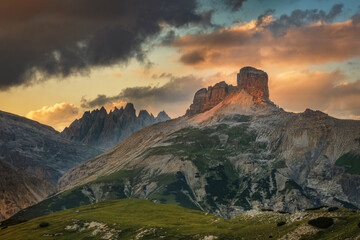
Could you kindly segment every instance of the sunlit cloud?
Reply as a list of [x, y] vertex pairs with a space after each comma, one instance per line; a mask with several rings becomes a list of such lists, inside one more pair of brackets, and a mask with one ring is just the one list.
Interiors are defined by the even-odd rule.
[[81, 116], [81, 112], [80, 112], [78, 107], [73, 104], [64, 102], [62, 103], [58, 103], [52, 106], [45, 106], [40, 109], [32, 111], [26, 114], [26, 117], [44, 124], [49, 125], [55, 128], [56, 130], [61, 131], [73, 121], [77, 118]]
[[284, 68], [288, 68], [318, 64], [324, 64], [332, 62], [339, 62], [351, 59], [360, 55], [360, 24], [355, 22], [351, 19], [345, 22], [334, 23], [318, 22], [309, 25], [287, 29], [285, 35], [281, 36], [275, 36], [269, 27], [272, 22], [268, 16], [261, 25], [256, 24], [255, 20], [248, 23], [241, 23], [236, 26], [222, 29], [209, 33], [194, 34], [186, 35], [177, 39], [172, 42], [171, 46], [177, 49], [181, 54], [177, 61], [202, 69], [213, 68], [232, 68], [240, 66], [249, 65], [257, 66], [261, 67], [272, 66]]
[[271, 77], [270, 86], [270, 97], [275, 103], [289, 111], [300, 112], [304, 111], [307, 108], [324, 111], [330, 115], [341, 118], [349, 118], [356, 119], [360, 114], [360, 80], [353, 82], [342, 82], [346, 80], [346, 76], [341, 71], [337, 70], [329, 73], [318, 71], [297, 71], [285, 72]]
[[115, 72], [111, 74], [106, 75], [109, 77], [121, 78], [122, 76], [122, 74], [118, 72]]

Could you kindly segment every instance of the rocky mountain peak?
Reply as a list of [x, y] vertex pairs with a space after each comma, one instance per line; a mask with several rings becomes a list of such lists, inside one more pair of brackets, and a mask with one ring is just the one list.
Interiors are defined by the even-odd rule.
[[266, 101], [270, 101], [269, 100], [268, 77], [267, 73], [261, 70], [251, 67], [243, 67], [237, 75], [237, 87], [228, 84], [224, 81], [219, 82], [212, 87], [212, 86], [198, 90], [195, 94], [193, 102], [190, 106], [186, 113], [186, 116], [192, 116], [196, 114], [204, 112], [209, 110], [224, 100], [226, 97], [235, 92], [240, 92], [242, 89], [252, 96], [255, 103], [258, 104], [262, 104]]
[[91, 112], [85, 112], [82, 118], [76, 120], [68, 127], [63, 130], [62, 135], [66, 138], [90, 145], [99, 147], [105, 149], [107, 149], [114, 146], [129, 136], [136, 131], [155, 123], [165, 121], [170, 119], [166, 113], [162, 113], [156, 118], [151, 114], [145, 110], [141, 110], [138, 116], [136, 115], [136, 111], [132, 103], [127, 103], [124, 109], [122, 106], [120, 109], [116, 108], [108, 113], [103, 106], [101, 109], [94, 110]]
[[159, 122], [162, 121], [166, 121], [171, 119], [167, 114], [165, 111], [160, 111], [162, 112], [159, 112], [156, 118]]
[[139, 113], [138, 118], [140, 119], [144, 119], [151, 118], [151, 115], [145, 110], [140, 110]]
[[268, 77], [267, 73], [261, 70], [251, 67], [245, 67], [241, 69], [240, 70], [240, 71], [237, 75], [237, 85], [240, 90], [244, 90], [254, 97], [254, 101], [257, 103], [261, 103], [263, 99], [264, 100], [269, 100]]

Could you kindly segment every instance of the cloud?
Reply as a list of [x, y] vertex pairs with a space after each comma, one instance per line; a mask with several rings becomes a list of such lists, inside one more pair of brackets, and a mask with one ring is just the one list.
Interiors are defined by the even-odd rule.
[[179, 115], [179, 112], [184, 111], [191, 102], [194, 94], [198, 89], [202, 87], [204, 83], [202, 79], [192, 75], [181, 77], [172, 77], [169, 82], [161, 86], [152, 86], [132, 87], [123, 89], [118, 95], [112, 96], [108, 96], [100, 93], [96, 98], [90, 100], [83, 97], [81, 101], [82, 102], [81, 107], [86, 108], [93, 108], [102, 106], [113, 102], [122, 101], [134, 103], [137, 108], [150, 108], [158, 111], [165, 109], [172, 115]]
[[[292, 27], [287, 29], [285, 35], [278, 36], [273, 34], [269, 26], [278, 20], [273, 19], [271, 15], [265, 14], [257, 20], [227, 28], [223, 28], [210, 33], [190, 34], [184, 36], [176, 39], [170, 44], [180, 52], [179, 61], [187, 65], [193, 66], [197, 68], [237, 68], [240, 66], [251, 65], [263, 68], [267, 66], [278, 67], [287, 67], [304, 66], [312, 64], [322, 64], [347, 60], [351, 59], [360, 55], [360, 25], [351, 19], [345, 22], [334, 23], [320, 22], [299, 27]], [[324, 19], [331, 19], [329, 13], [332, 17], [331, 11], [325, 15]]]
[[107, 74], [108, 77], [112, 77], [121, 78], [122, 76], [122, 74], [118, 72], [115, 72], [111, 74]]
[[142, 47], [150, 39], [157, 36], [164, 26], [179, 27], [195, 24], [202, 25], [211, 22], [211, 13], [198, 13], [196, 0], [171, 1], [165, 0], [140, 0], [126, 1], [110, 0], [106, 1], [96, 0], [78, 0], [74, 1], [62, 0], [20, 0], [16, 1], [10, 0], [3, 0], [0, 4], [0, 90], [5, 90], [14, 86], [32, 84], [38, 81], [44, 81], [51, 77], [64, 78], [70, 75], [79, 74], [88, 74], [93, 67], [101, 67], [121, 63], [126, 64], [130, 59], [134, 58], [143, 63], [149, 63], [146, 57], [147, 51]]
[[205, 61], [204, 51], [195, 50], [188, 53], [183, 54], [180, 59], [180, 61], [186, 64], [191, 65], [200, 63]]
[[308, 108], [324, 111], [333, 116], [344, 118], [355, 118], [360, 115], [360, 80], [353, 82], [346, 82], [346, 75], [339, 70], [333, 72], [309, 71], [297, 71], [285, 72], [272, 77], [270, 75], [270, 98], [278, 105], [290, 111], [301, 112]]
[[[286, 34], [289, 29], [297, 27], [301, 27], [307, 25], [318, 22], [322, 22], [329, 23], [333, 21], [335, 17], [339, 15], [342, 12], [343, 4], [335, 4], [327, 14], [324, 10], [312, 9], [304, 10], [296, 9], [289, 15], [284, 14], [274, 21], [273, 21], [267, 26], [275, 36], [282, 36]], [[268, 10], [264, 16], [268, 15], [273, 13], [273, 10], [271, 11]]]
[[226, 6], [233, 11], [237, 11], [242, 7], [243, 3], [247, 1], [248, 0], [222, 0], [221, 2]]
[[173, 78], [173, 77], [172, 73], [168, 73], [164, 72], [160, 74], [158, 74], [154, 73], [151, 77], [153, 79], [169, 78]]
[[69, 103], [64, 102], [62, 103], [58, 103], [52, 106], [45, 106], [40, 109], [28, 112], [26, 116], [28, 118], [53, 127], [57, 130], [61, 131], [73, 121], [80, 116], [79, 108], [74, 105]]

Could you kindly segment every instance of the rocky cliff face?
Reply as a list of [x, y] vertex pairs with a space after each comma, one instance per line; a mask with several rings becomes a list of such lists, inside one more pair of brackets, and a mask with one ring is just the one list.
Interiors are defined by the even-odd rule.
[[53, 193], [56, 189], [55, 185], [57, 181], [67, 170], [88, 159], [103, 152], [98, 149], [70, 141], [62, 137], [59, 132], [50, 127], [28, 119], [12, 114], [0, 111], [0, 158], [2, 158], [0, 173], [1, 188], [0, 193], [0, 211], [3, 216], [7, 217], [24, 207], [31, 205], [45, 198], [49, 193]]
[[[263, 73], [247, 68], [243, 75], [240, 71], [239, 84], [242, 88], [234, 91], [224, 97], [223, 100], [205, 112], [189, 115], [149, 127], [137, 132], [109, 151], [68, 171], [60, 180], [60, 188], [69, 190], [65, 196], [60, 194], [38, 207], [34, 207], [33, 213], [39, 213], [44, 206], [56, 206], [53, 210], [74, 206], [74, 196], [87, 203], [117, 198], [144, 198], [157, 202], [177, 204], [190, 208], [198, 209], [231, 218], [246, 210], [266, 208], [282, 211], [291, 211], [324, 205], [353, 208], [360, 207], [360, 171], [358, 163], [360, 159], [360, 121], [335, 119], [321, 112], [309, 110], [298, 114], [286, 112], [268, 100], [267, 87], [267, 78]], [[209, 90], [202, 90], [195, 98], [195, 106], [205, 106], [208, 101]], [[27, 217], [25, 212], [21, 217]]]
[[267, 101], [269, 100], [268, 77], [267, 73], [261, 70], [251, 67], [243, 67], [237, 75], [237, 81], [238, 89], [243, 89], [247, 92], [252, 96], [253, 96], [255, 102], [259, 104], [260, 103], [264, 100]]
[[164, 111], [160, 112], [156, 118], [145, 110], [140, 110], [138, 117], [132, 103], [128, 103], [125, 108], [118, 109], [116, 108], [108, 114], [103, 106], [100, 110], [89, 111], [85, 112], [82, 118], [74, 121], [69, 127], [65, 128], [62, 134], [65, 138], [79, 142], [107, 149], [112, 147], [128, 137], [134, 132], [152, 124], [169, 120], [170, 118]]
[[190, 116], [207, 111], [214, 107], [221, 102], [227, 97], [232, 94], [241, 92], [242, 90], [246, 92], [252, 96], [255, 103], [257, 104], [261, 104], [265, 101], [269, 101], [268, 79], [268, 75], [264, 71], [251, 67], [243, 67], [237, 75], [237, 86], [235, 87], [231, 85], [226, 84], [224, 81], [216, 84], [214, 87], [203, 88], [196, 92], [194, 98], [193, 102], [190, 106], [186, 113], [186, 116]]
[[204, 88], [196, 92], [194, 97], [193, 104], [191, 104], [189, 109], [187, 110], [186, 115], [189, 116], [195, 115], [195, 114], [207, 111], [215, 106], [223, 100], [235, 90], [235, 87], [227, 84], [223, 81], [223, 82], [218, 83], [213, 87], [208, 87], [208, 89]]
[[55, 192], [56, 188], [56, 184], [36, 177], [31, 175], [20, 169], [15, 167], [9, 163], [0, 158], [0, 221], [1, 221], [13, 215], [22, 209], [33, 205], [47, 197], [51, 193]]

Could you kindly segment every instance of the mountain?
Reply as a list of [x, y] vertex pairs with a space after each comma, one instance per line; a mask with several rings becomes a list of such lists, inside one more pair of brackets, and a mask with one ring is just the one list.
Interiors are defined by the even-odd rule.
[[47, 181], [36, 177], [26, 173], [22, 170], [15, 167], [9, 163], [0, 158], [0, 174], [1, 172], [0, 181], [0, 220], [5, 219], [13, 215], [21, 209], [31, 206], [42, 200], [50, 194], [56, 191], [56, 184]]
[[240, 240], [245, 239], [249, 240], [268, 239], [291, 239], [326, 240], [333, 239], [340, 240], [360, 238], [359, 224], [360, 212], [343, 209], [325, 208], [302, 211], [292, 214], [274, 212], [268, 209], [260, 211], [253, 210], [246, 212], [231, 220], [223, 219], [213, 215], [172, 205], [154, 203], [149, 201], [138, 199], [127, 199], [125, 200], [114, 200], [85, 206], [45, 216], [12, 226], [4, 224], [0, 230], [0, 239], [22, 240], [43, 239], [103, 239], [116, 240], [150, 239], [213, 240]]
[[99, 110], [89, 111], [85, 112], [82, 118], [75, 120], [69, 127], [65, 128], [62, 134], [65, 138], [79, 142], [106, 149], [109, 149], [128, 137], [136, 131], [155, 123], [169, 120], [170, 118], [164, 111], [160, 112], [156, 118], [151, 113], [151, 115], [145, 110], [141, 110], [138, 116], [136, 116], [136, 112], [132, 103], [128, 103], [125, 108], [119, 109], [115, 107], [114, 111], [107, 113], [104, 107]]
[[62, 137], [59, 132], [50, 127], [20, 116], [0, 111], [0, 183], [1, 181], [0, 192], [0, 219], [10, 216], [22, 208], [29, 206], [43, 199], [51, 193], [55, 192], [57, 180], [69, 169], [84, 161], [103, 152], [98, 149], [70, 141]]
[[83, 163], [68, 171], [59, 181], [61, 193], [16, 215], [15, 218], [28, 219], [59, 210], [112, 199], [125, 198], [142, 198], [162, 203], [175, 204], [212, 213], [227, 218], [232, 218], [247, 210], [269, 208], [279, 211], [295, 212], [302, 209], [325, 205], [352, 208], [360, 208], [360, 121], [335, 119], [322, 112], [308, 109], [302, 113], [287, 112], [275, 105], [269, 98], [268, 75], [263, 71], [250, 67], [245, 67], [239, 71], [236, 88], [223, 82], [207, 89], [203, 89], [196, 93], [193, 102], [185, 116], [153, 125], [136, 132], [130, 137], [102, 155]]

